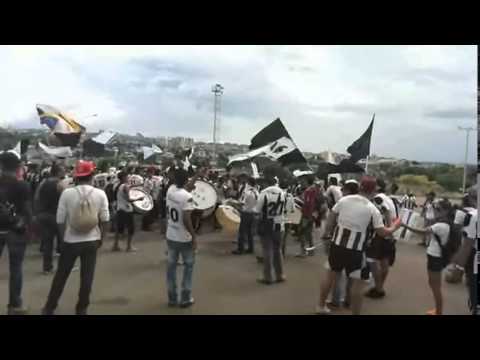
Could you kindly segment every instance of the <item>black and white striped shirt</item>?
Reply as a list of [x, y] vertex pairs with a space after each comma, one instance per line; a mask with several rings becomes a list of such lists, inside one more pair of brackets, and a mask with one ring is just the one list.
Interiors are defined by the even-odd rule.
[[360, 195], [347, 195], [339, 200], [336, 205], [332, 208], [333, 212], [338, 214], [337, 226], [335, 230], [332, 240], [338, 246], [357, 251], [364, 251], [366, 241], [368, 237], [368, 229], [371, 222], [374, 229], [382, 228], [384, 225], [381, 213], [368, 199]]

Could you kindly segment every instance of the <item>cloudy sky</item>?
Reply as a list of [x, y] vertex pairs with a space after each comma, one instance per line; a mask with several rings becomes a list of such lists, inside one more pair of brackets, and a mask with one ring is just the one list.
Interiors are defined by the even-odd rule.
[[[34, 104], [41, 103], [54, 105], [75, 116], [90, 130], [106, 129], [129, 133], [141, 132], [145, 135], [188, 136], [204, 141], [212, 139], [213, 105], [212, 85], [218, 82], [225, 87], [222, 103], [221, 141], [247, 143], [255, 133], [277, 117], [281, 118], [302, 151], [318, 152], [328, 149], [341, 153], [366, 129], [375, 111], [376, 115], [372, 147], [375, 154], [425, 161], [463, 162], [465, 134], [457, 130], [457, 126], [477, 126], [477, 46], [0, 46], [0, 126], [40, 127]], [[477, 132], [471, 134], [470, 161], [476, 161]], [[97, 118], [81, 118], [92, 113], [99, 113]]]

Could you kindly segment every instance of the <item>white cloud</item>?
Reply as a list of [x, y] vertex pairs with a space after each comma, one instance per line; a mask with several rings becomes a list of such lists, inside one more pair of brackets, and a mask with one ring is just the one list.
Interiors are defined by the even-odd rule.
[[[186, 135], [207, 140], [211, 135], [213, 113], [211, 86], [218, 81], [225, 87], [221, 140], [247, 143], [253, 134], [276, 117], [282, 118], [299, 146], [306, 151], [320, 151], [327, 148], [341, 152], [365, 130], [374, 111], [377, 115], [373, 144], [375, 153], [416, 159], [460, 162], [463, 158], [463, 135], [456, 130], [457, 125], [474, 124], [476, 117], [476, 47], [472, 46], [102, 46], [1, 46], [0, 124], [39, 124], [35, 114], [35, 103], [53, 104], [79, 116], [98, 113], [98, 118], [85, 119], [84, 124], [92, 129], [109, 128], [113, 130], [165, 135]], [[444, 153], [445, 146], [436, 144], [450, 144], [453, 150]], [[472, 158], [477, 149], [474, 143], [471, 148]], [[435, 134], [427, 142], [428, 134]]]

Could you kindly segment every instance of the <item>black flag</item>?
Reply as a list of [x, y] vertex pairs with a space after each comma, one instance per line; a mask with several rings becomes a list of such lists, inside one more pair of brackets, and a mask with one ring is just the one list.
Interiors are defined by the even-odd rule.
[[230, 158], [229, 165], [233, 163], [252, 159], [256, 157], [266, 157], [279, 162], [284, 166], [295, 163], [300, 164], [306, 164], [307, 162], [305, 158], [294, 142], [286, 129], [280, 119], [277, 119], [264, 128], [253, 137], [249, 146], [250, 152], [233, 156]]
[[354, 163], [361, 159], [365, 159], [366, 157], [370, 155], [370, 146], [371, 138], [373, 127], [374, 122], [375, 114], [374, 114], [371, 122], [368, 128], [360, 138], [358, 139], [348, 147], [347, 152], [351, 154], [350, 160]]

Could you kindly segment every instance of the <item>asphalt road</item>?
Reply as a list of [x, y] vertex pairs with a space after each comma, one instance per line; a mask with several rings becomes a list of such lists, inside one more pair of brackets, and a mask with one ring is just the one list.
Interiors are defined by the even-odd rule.
[[[260, 285], [255, 280], [260, 276], [262, 268], [253, 255], [234, 256], [229, 253], [234, 247], [233, 238], [220, 232], [207, 232], [199, 237], [199, 246], [194, 273], [194, 296], [197, 304], [188, 309], [168, 308], [166, 292], [166, 262], [164, 237], [157, 231], [152, 233], [138, 232], [134, 241], [139, 249], [138, 253], [110, 252], [112, 237], [108, 238], [99, 253], [89, 312], [92, 315], [110, 314], [161, 315], [173, 314], [196, 315], [242, 315], [246, 314], [265, 315], [312, 315], [319, 293], [319, 283], [326, 257], [321, 250], [314, 256], [299, 260], [293, 256], [298, 250], [298, 244], [290, 238], [285, 265], [287, 282], [270, 286]], [[433, 306], [433, 299], [427, 282], [425, 249], [416, 245], [416, 240], [409, 243], [398, 242], [397, 261], [391, 272], [386, 285], [387, 296], [380, 300], [365, 299], [362, 313], [370, 315], [422, 315]], [[32, 315], [39, 314], [47, 296], [53, 276], [41, 274], [41, 260], [37, 244], [30, 244], [25, 262], [23, 298]], [[443, 284], [445, 314], [468, 315], [466, 289], [463, 284]], [[79, 272], [72, 272], [59, 305], [57, 314], [73, 314], [79, 287]], [[6, 307], [8, 296], [8, 261], [5, 251], [0, 263], [0, 298]], [[343, 310], [333, 314], [350, 314]]]

